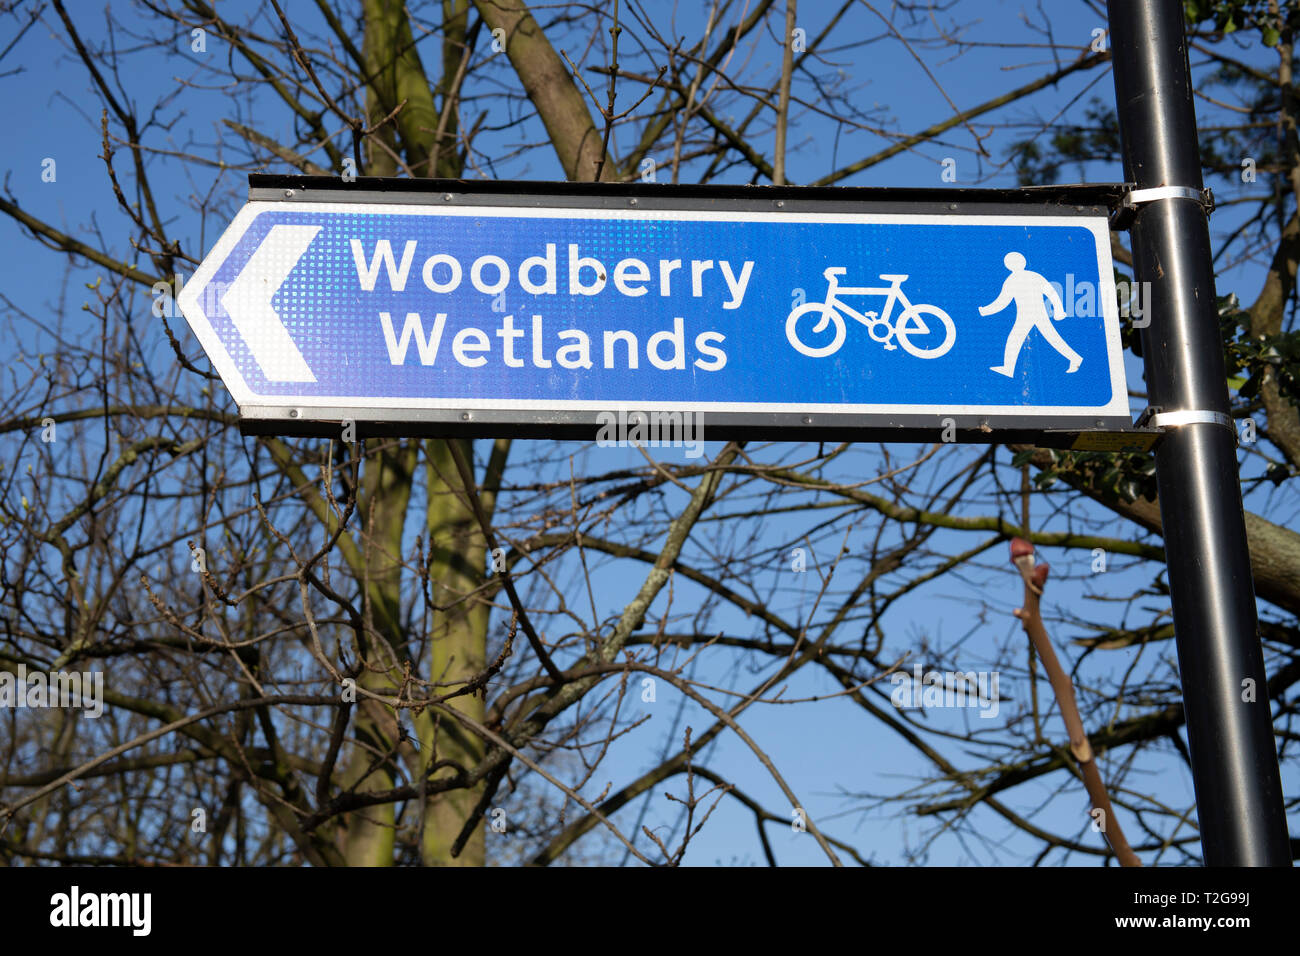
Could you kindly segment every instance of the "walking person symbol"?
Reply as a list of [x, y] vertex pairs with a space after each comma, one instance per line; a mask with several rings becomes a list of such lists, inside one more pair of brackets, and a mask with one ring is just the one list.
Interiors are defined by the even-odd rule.
[[1027, 270], [1025, 257], [1017, 252], [1008, 252], [1003, 261], [1010, 272], [996, 300], [978, 310], [981, 316], [988, 316], [1001, 311], [1014, 301], [1016, 308], [1016, 319], [1006, 343], [1002, 365], [991, 366], [991, 371], [1013, 378], [1016, 363], [1023, 344], [1030, 331], [1036, 327], [1050, 345], [1069, 361], [1067, 373], [1076, 372], [1083, 358], [1067, 344], [1049, 321], [1044, 299], [1051, 301], [1054, 319], [1058, 321], [1066, 316], [1060, 296], [1054, 287], [1040, 274]]

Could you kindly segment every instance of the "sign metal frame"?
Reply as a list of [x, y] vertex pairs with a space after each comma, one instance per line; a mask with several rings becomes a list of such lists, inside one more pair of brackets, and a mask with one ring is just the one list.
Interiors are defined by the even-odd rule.
[[[809, 215], [832, 213], [937, 216], [965, 219], [997, 216], [1108, 219], [1122, 204], [1128, 189], [1124, 184], [1093, 184], [1016, 189], [723, 186], [689, 186], [643, 183], [566, 183], [314, 177], [253, 174], [249, 176], [249, 202], [287, 204], [392, 204], [435, 207], [664, 212], [668, 211], [787, 215], [806, 221]], [[876, 441], [935, 441], [944, 431], [960, 442], [1032, 442], [1043, 446], [1139, 452], [1150, 448], [1160, 432], [1134, 426], [1129, 414], [1052, 414], [1050, 422], [1039, 423], [1010, 407], [996, 413], [945, 412], [871, 413], [827, 411], [824, 407], [797, 411], [718, 411], [704, 407], [704, 424], [710, 439]], [[343, 421], [353, 422], [358, 436], [595, 438], [600, 412], [641, 406], [602, 402], [600, 408], [492, 408], [444, 403], [444, 407], [409, 407], [295, 402], [287, 398], [240, 404], [241, 431], [246, 435], [267, 434], [302, 436], [337, 434]], [[672, 409], [672, 404], [647, 402], [644, 408]]]

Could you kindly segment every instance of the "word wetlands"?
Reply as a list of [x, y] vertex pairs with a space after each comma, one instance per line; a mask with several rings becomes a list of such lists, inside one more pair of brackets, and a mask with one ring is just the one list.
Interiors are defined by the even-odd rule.
[[1000, 672], [944, 672], [930, 671], [923, 674], [919, 663], [910, 674], [900, 671], [892, 675], [891, 682], [895, 685], [890, 697], [895, 707], [901, 709], [918, 707], [926, 709], [936, 708], [979, 707], [981, 718], [996, 718], [999, 708], [998, 688]]
[[687, 411], [631, 411], [620, 409], [616, 411], [600, 411], [597, 416], [598, 431], [596, 441], [597, 447], [681, 447], [686, 449], [685, 454], [688, 458], [700, 458], [704, 452], [703, 413]]
[[18, 664], [17, 673], [0, 670], [0, 708], [53, 708], [82, 707], [89, 718], [99, 718], [103, 712], [103, 672], [29, 672], [25, 664]]
[[[674, 317], [672, 328], [653, 332], [643, 343], [631, 329], [606, 330], [593, 344], [593, 336], [578, 328], [546, 331], [543, 315], [533, 314], [530, 326], [516, 327], [514, 314], [504, 316], [495, 330], [470, 324], [447, 336], [448, 313], [437, 312], [427, 330], [419, 312], [407, 312], [399, 333], [392, 313], [383, 310], [378, 314], [391, 365], [406, 365], [408, 352], [416, 355], [423, 366], [438, 366], [441, 352], [443, 368], [454, 362], [465, 368], [478, 368], [488, 364], [493, 355], [508, 368], [538, 368], [591, 369], [597, 364], [606, 369], [639, 369], [643, 350], [648, 365], [660, 370], [686, 370], [692, 366], [703, 371], [720, 371], [727, 363], [727, 354], [719, 348], [726, 336], [716, 331], [703, 331], [693, 336], [693, 352], [689, 347], [684, 317]], [[501, 340], [494, 349], [493, 336]], [[448, 337], [450, 345], [442, 347]]]
[[151, 893], [134, 893], [80, 892], [78, 885], [73, 885], [68, 893], [54, 894], [51, 898], [50, 925], [56, 927], [131, 927], [135, 936], [148, 936], [151, 931]]

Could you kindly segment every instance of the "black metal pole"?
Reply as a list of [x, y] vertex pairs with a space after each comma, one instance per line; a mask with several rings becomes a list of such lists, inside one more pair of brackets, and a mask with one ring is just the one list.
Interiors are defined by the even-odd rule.
[[[1209, 421], [1172, 426], [1156, 450], [1158, 487], [1189, 744], [1204, 860], [1207, 865], [1291, 866], [1289, 843], [1257, 620], [1232, 423]], [[1131, 229], [1135, 280], [1149, 283], [1148, 326], [1142, 333], [1149, 402], [1167, 412], [1186, 411], [1226, 414], [1229, 409], [1206, 210], [1192, 198], [1163, 198], [1139, 204]], [[1141, 188], [1203, 186], [1181, 0], [1110, 0], [1107, 11], [1126, 180]]]

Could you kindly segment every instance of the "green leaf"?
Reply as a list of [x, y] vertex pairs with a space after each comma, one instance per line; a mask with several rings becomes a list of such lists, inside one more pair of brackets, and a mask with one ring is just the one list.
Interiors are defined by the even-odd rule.
[[1016, 453], [1013, 457], [1012, 461], [1012, 465], [1016, 467], [1021, 467], [1030, 462], [1034, 454], [1035, 449], [1026, 449]]

